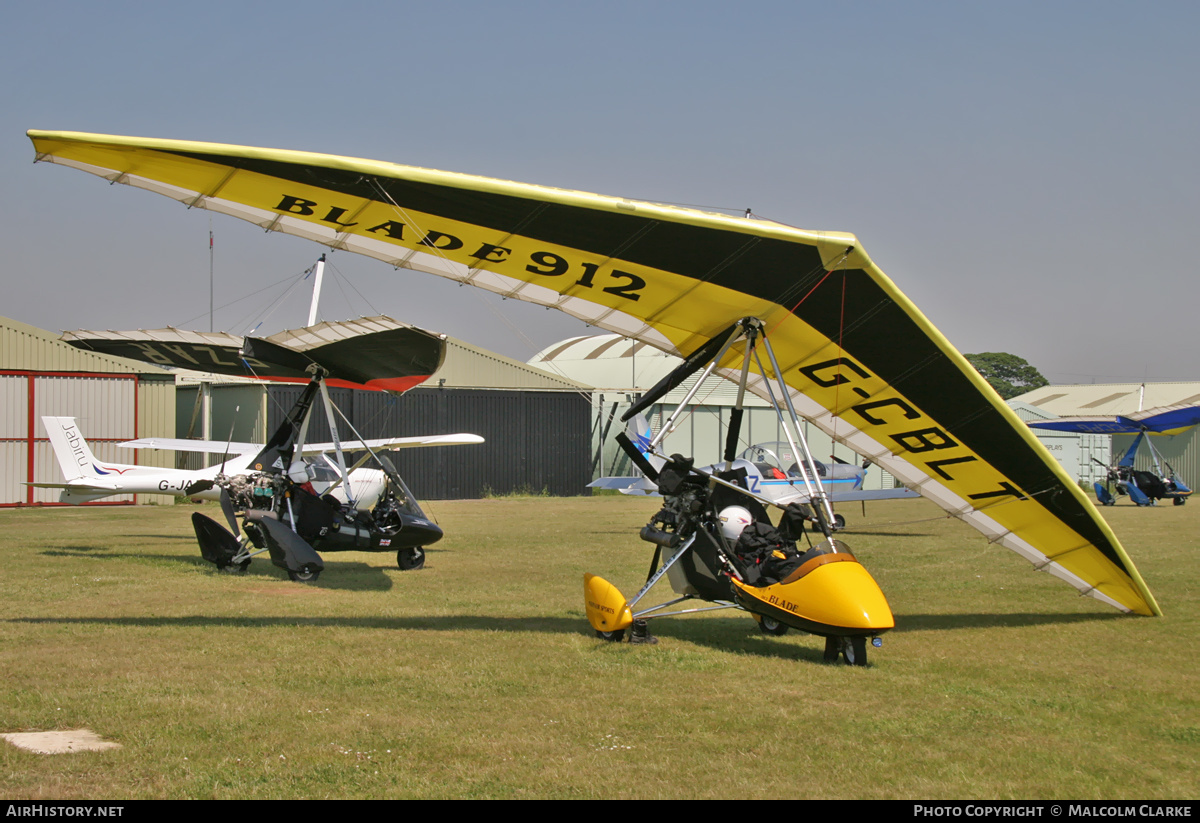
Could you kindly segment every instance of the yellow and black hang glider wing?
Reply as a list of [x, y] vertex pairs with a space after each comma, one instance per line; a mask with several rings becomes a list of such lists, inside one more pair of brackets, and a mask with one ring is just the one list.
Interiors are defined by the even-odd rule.
[[[566, 312], [595, 326], [686, 356], [743, 317], [762, 319], [798, 413], [957, 517], [1090, 596], [1122, 610], [1142, 614], [1160, 614], [1153, 597], [1115, 536], [1080, 490], [978, 374], [873, 263], [850, 233], [805, 231], [764, 221], [361, 159], [217, 144], [31, 130], [38, 160], [65, 165], [280, 231]], [[720, 366], [731, 376], [740, 365], [741, 354], [730, 354]], [[765, 395], [765, 380], [760, 374], [750, 385]]]

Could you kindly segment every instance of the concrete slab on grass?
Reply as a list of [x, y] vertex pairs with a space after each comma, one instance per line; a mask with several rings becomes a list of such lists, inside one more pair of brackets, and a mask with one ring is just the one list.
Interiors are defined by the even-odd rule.
[[40, 754], [54, 754], [87, 751], [98, 751], [116, 748], [122, 748], [120, 744], [104, 740], [89, 729], [0, 734], [1, 738], [20, 748]]

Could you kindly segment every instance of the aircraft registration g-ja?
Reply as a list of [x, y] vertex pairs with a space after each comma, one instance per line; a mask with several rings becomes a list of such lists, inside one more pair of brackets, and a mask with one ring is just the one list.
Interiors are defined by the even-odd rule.
[[[703, 366], [812, 424], [985, 535], [1080, 591], [1126, 613], [1160, 614], [1159, 607], [1119, 541], [1080, 489], [972, 367], [869, 258], [851, 233], [803, 230], [768, 221], [355, 158], [209, 143], [30, 130], [37, 160], [76, 169], [281, 232], [548, 307], [684, 358], [683, 375]], [[830, 531], [825, 492], [814, 488], [813, 509], [822, 513], [825, 540], [785, 579], [765, 587], [752, 585], [720, 543], [715, 508], [728, 487], [674, 460], [662, 486], [668, 507], [648, 528], [681, 538], [654, 536], [667, 569], [690, 565], [683, 596], [739, 606], [756, 616], [819, 634], [858, 663], [861, 638], [885, 632], [893, 620], [881, 592]], [[611, 637], [646, 614], [627, 612], [620, 596], [597, 600], [586, 586], [591, 626]], [[711, 572], [713, 585], [694, 585]]]
[[[317, 551], [396, 552], [398, 567], [407, 571], [424, 566], [425, 547], [443, 537], [443, 531], [426, 516], [382, 449], [482, 443], [483, 438], [468, 434], [372, 440], [341, 440], [327, 384], [402, 393], [424, 381], [442, 364], [445, 338], [382, 316], [306, 327], [263, 339], [175, 330], [65, 333], [64, 338], [76, 347], [153, 363], [288, 382], [307, 382], [306, 388], [266, 445], [149, 438], [121, 444], [137, 448], [170, 448], [238, 455], [199, 473], [97, 462], [69, 418], [44, 418], [68, 483], [43, 485], [63, 486], [66, 503], [136, 491], [211, 497], [220, 501], [229, 529], [198, 512], [191, 517], [203, 557], [221, 568], [244, 570], [254, 555], [264, 552], [295, 581], [315, 581], [324, 567]], [[306, 432], [319, 393], [334, 440], [330, 443], [306, 444]], [[347, 466], [345, 450], [365, 451], [357, 463]], [[317, 463], [304, 456], [327, 454]], [[363, 468], [372, 459], [380, 469]]]

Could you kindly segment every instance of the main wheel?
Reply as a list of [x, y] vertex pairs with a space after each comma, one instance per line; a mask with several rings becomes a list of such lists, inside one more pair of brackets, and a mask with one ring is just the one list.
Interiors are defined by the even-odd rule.
[[417, 570], [423, 568], [425, 561], [425, 553], [421, 547], [414, 547], [416, 548], [400, 549], [397, 553], [397, 562], [399, 569], [404, 571]]
[[759, 631], [763, 634], [775, 636], [784, 636], [788, 631], [789, 627], [776, 619], [764, 616], [758, 622]]
[[625, 629], [607, 632], [598, 630], [595, 633], [597, 637], [608, 642], [620, 642], [624, 639], [625, 633]]
[[288, 570], [289, 579], [295, 582], [302, 582], [311, 583], [317, 581], [321, 572], [321, 569], [313, 569], [307, 565], [296, 571]]
[[219, 566], [218, 569], [229, 574], [244, 574], [250, 565], [251, 563], [251, 559], [247, 559], [237, 563], [230, 563], [224, 566]]
[[834, 530], [844, 530], [846, 522], [844, 516], [838, 513], [835, 513], [833, 523]]

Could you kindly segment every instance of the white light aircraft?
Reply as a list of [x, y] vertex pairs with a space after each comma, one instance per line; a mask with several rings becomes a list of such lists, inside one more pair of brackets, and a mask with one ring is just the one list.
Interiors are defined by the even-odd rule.
[[[159, 438], [142, 438], [117, 444], [125, 448], [149, 448], [231, 455], [228, 460], [195, 471], [106, 462], [95, 457], [74, 418], [45, 416], [42, 420], [64, 476], [66, 483], [32, 483], [36, 487], [61, 489], [60, 502], [78, 505], [114, 495], [131, 494], [162, 494], [211, 500], [220, 500], [220, 488], [211, 484], [221, 473], [230, 476], [249, 473], [249, 463], [264, 449], [262, 444]], [[360, 463], [350, 468], [350, 496], [339, 482], [340, 472], [327, 453], [335, 448], [333, 443], [314, 443], [304, 445], [303, 454], [313, 476], [312, 485], [316, 494], [332, 493], [342, 504], [353, 498], [357, 507], [367, 510], [375, 504], [385, 489], [386, 477], [382, 470], [363, 468]], [[365, 444], [374, 450], [474, 444], [484, 443], [484, 438], [473, 434], [449, 434], [420, 437], [404, 437], [367, 440]], [[343, 441], [342, 448], [352, 450], [363, 447], [361, 441]]]

